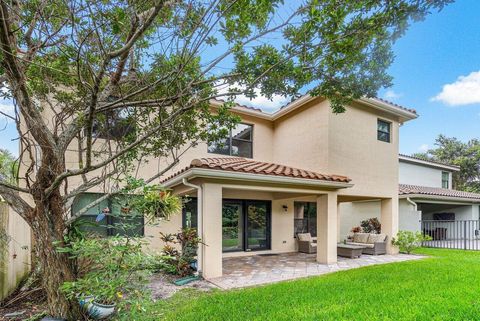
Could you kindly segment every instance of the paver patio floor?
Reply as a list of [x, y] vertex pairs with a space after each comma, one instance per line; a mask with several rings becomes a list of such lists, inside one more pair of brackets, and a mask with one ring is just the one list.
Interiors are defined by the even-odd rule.
[[321, 264], [316, 262], [316, 254], [292, 253], [286, 253], [274, 255], [256, 255], [241, 257], [223, 258], [223, 276], [208, 280], [221, 288], [228, 289], [245, 287], [271, 283], [305, 277], [325, 274], [337, 271], [352, 269], [371, 265], [392, 263], [420, 259], [425, 258], [425, 256], [400, 254], [394, 255], [381, 255], [377, 256], [367, 255], [363, 255], [359, 258], [353, 259], [338, 257], [338, 262], [333, 264]]

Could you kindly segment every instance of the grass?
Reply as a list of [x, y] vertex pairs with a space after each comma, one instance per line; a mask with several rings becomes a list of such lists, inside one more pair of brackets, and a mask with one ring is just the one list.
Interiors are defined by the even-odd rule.
[[147, 311], [134, 319], [139, 320], [329, 320], [480, 320], [480, 252], [431, 249], [422, 249], [416, 252], [431, 256], [426, 259], [415, 261], [372, 266], [320, 276], [246, 289], [227, 291], [215, 291], [207, 294], [188, 291], [181, 291], [169, 300], [159, 302], [146, 307]]

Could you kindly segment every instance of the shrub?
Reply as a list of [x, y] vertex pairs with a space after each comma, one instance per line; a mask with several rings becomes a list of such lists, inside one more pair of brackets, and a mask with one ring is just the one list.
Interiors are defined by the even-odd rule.
[[62, 289], [69, 298], [73, 299], [78, 296], [94, 296], [96, 302], [107, 304], [116, 303], [120, 309], [139, 297], [143, 291], [139, 291], [147, 279], [151, 265], [151, 260], [149, 256], [144, 254], [142, 250], [143, 242], [139, 239], [115, 237], [105, 238], [96, 238], [91, 237], [72, 240], [67, 247], [58, 249], [58, 251], [68, 253], [71, 259], [75, 259], [80, 266], [77, 279], [63, 284]]
[[[165, 234], [161, 233], [161, 238], [165, 245], [162, 252], [165, 257], [164, 261], [165, 265], [164, 271], [174, 274], [181, 276], [191, 275], [194, 270], [192, 265], [196, 260], [198, 245], [200, 242], [200, 238], [198, 238], [196, 230], [191, 228], [187, 228], [176, 234]], [[180, 251], [176, 250], [175, 244], [179, 245]]]
[[361, 226], [363, 230], [364, 233], [372, 233], [379, 234], [381, 231], [381, 225], [379, 220], [375, 217], [365, 220], [361, 221]]
[[392, 244], [399, 247], [400, 251], [404, 253], [410, 254], [413, 250], [421, 246], [421, 242], [431, 240], [431, 236], [423, 235], [420, 231], [415, 232], [409, 231], [398, 231], [396, 238], [392, 238]]

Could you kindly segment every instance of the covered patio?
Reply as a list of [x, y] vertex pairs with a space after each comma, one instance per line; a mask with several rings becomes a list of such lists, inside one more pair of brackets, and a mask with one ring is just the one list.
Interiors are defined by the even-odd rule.
[[[200, 237], [203, 241], [198, 250], [198, 268], [203, 277], [209, 280], [232, 274], [246, 274], [236, 271], [234, 265], [249, 267], [242, 260], [266, 260], [265, 267], [269, 265], [268, 258], [284, 261], [285, 270], [280, 271], [278, 278], [285, 279], [295, 277], [289, 272], [297, 270], [303, 264], [314, 267], [315, 273], [319, 274], [328, 272], [337, 264], [339, 269], [343, 268], [342, 259], [337, 263], [337, 242], [341, 241], [339, 234], [339, 203], [360, 199], [368, 199], [372, 196], [352, 196], [347, 194], [339, 195], [340, 190], [349, 189], [354, 185], [348, 177], [337, 175], [328, 175], [282, 165], [239, 158], [203, 158], [193, 160], [190, 166], [169, 178], [163, 183], [178, 195], [187, 195], [192, 199], [188, 210], [184, 211], [184, 226], [197, 228]], [[381, 199], [382, 231], [389, 237], [396, 234], [398, 201], [387, 196], [375, 198]], [[298, 251], [297, 233], [314, 231], [316, 238], [316, 254], [308, 256], [306, 262], [291, 263], [292, 253]], [[300, 232], [296, 223], [301, 219], [298, 210], [298, 204], [310, 204], [313, 216], [305, 231]], [[259, 279], [264, 274], [272, 274], [271, 271], [261, 270], [252, 278]], [[387, 242], [387, 253], [394, 254], [396, 250]], [[303, 260], [302, 254], [294, 254], [294, 262]], [[275, 267], [279, 264], [273, 263], [270, 266]], [[258, 255], [252, 259], [254, 253]]]
[[425, 256], [400, 254], [375, 256], [369, 255], [363, 255], [359, 258], [351, 259], [342, 257], [338, 257], [337, 262], [330, 264], [323, 264], [316, 262], [316, 254], [308, 254], [294, 252], [290, 253], [258, 255], [239, 257], [223, 258], [223, 277], [213, 278], [208, 280], [222, 289], [229, 289], [253, 286], [306, 277], [321, 275], [328, 273], [374, 265], [416, 260], [424, 258]]

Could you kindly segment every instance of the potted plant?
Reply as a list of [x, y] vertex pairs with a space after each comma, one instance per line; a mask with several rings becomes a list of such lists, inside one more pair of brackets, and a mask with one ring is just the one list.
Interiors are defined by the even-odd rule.
[[117, 310], [125, 307], [129, 303], [124, 298], [124, 292], [130, 298], [134, 296], [142, 284], [148, 271], [144, 271], [146, 267], [145, 256], [142, 251], [142, 241], [132, 238], [112, 237], [107, 239], [98, 238], [82, 239], [71, 242], [69, 247], [60, 249], [69, 253], [71, 258], [76, 258], [84, 268], [79, 271], [79, 276], [76, 280], [64, 283], [62, 289], [70, 299], [76, 298], [91, 318], [99, 320], [109, 317]]

